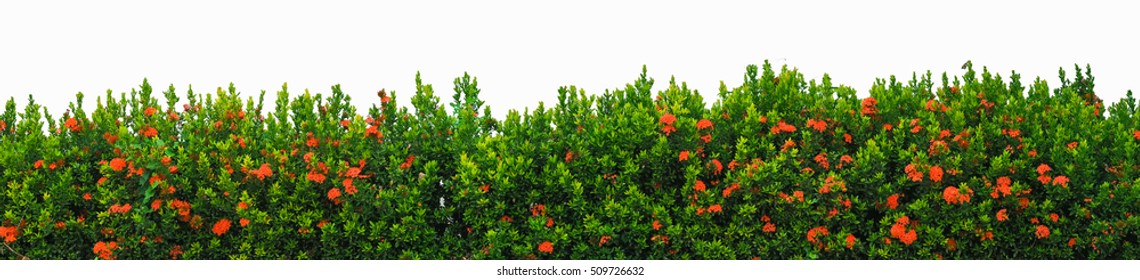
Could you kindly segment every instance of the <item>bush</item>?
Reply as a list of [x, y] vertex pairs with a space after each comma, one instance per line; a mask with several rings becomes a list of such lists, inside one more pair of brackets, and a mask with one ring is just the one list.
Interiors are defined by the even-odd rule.
[[83, 110], [83, 93], [61, 118], [54, 118], [31, 98], [20, 113], [10, 99], [0, 120], [0, 166], [4, 189], [0, 201], [0, 237], [4, 238], [3, 258], [66, 259], [875, 259], [1137, 259], [1138, 193], [1140, 126], [1132, 93], [1107, 109], [1096, 95], [1091, 70], [1078, 68], [1074, 80], [1061, 73], [1062, 86], [1052, 90], [1040, 79], [1025, 88], [1015, 72], [1008, 81], [984, 70], [979, 78], [973, 68], [936, 88], [929, 72], [910, 81], [877, 80], [867, 98], [858, 98], [851, 87], [833, 85], [826, 74], [819, 83], [785, 67], [776, 73], [768, 64], [748, 66], [743, 85], [730, 89], [722, 84], [710, 107], [697, 92], [673, 81], [655, 96], [645, 70], [632, 84], [594, 96], [572, 86], [558, 89], [558, 104], [495, 119], [480, 99], [477, 81], [466, 75], [455, 80], [452, 100], [447, 104], [417, 77], [412, 111], [394, 104], [395, 92], [378, 91], [379, 103], [360, 115], [337, 85], [330, 95], [278, 91], [273, 112], [264, 110], [265, 93], [244, 99], [233, 86], [202, 96], [188, 90], [184, 104], [171, 85], [161, 105], [145, 79], [139, 89], [115, 97], [109, 90], [90, 114]]

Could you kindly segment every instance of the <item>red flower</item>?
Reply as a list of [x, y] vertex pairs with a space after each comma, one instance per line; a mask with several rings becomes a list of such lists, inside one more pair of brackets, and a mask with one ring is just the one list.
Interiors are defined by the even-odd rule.
[[861, 110], [862, 115], [866, 115], [873, 116], [878, 112], [876, 107], [878, 103], [874, 97], [867, 97], [862, 102], [862, 112]]
[[917, 171], [916, 165], [912, 163], [907, 165], [904, 169], [904, 170], [907, 174], [907, 176], [911, 181], [916, 182], [921, 182], [923, 178], [923, 174], [919, 171]]
[[762, 229], [763, 232], [768, 233], [775, 232], [776, 230], [776, 228], [774, 224], [770, 223], [765, 223], [765, 224]]
[[308, 135], [308, 139], [306, 141], [306, 146], [314, 148], [318, 146], [319, 145], [319, 141], [315, 138], [313, 137], [311, 131]]
[[1076, 243], [1076, 238], [1071, 238], [1068, 243], [1069, 248], [1070, 247], [1073, 247]]
[[898, 202], [899, 196], [899, 194], [892, 194], [892, 195], [888, 197], [887, 202], [888, 207], [893, 210], [897, 208], [899, 204]]
[[722, 212], [722, 208], [720, 204], [714, 204], [716, 205], [709, 206], [708, 211], [710, 213], [717, 213]]
[[34, 167], [35, 169], [39, 169], [42, 168], [44, 161], [42, 160], [36, 160], [38, 161], [34, 162]]
[[112, 205], [109, 209], [109, 212], [113, 214], [118, 214], [125, 213], [129, 212], [132, 208], [130, 204], [121, 205], [119, 204], [114, 204], [116, 205]]
[[343, 186], [345, 189], [345, 193], [350, 194], [348, 195], [353, 195], [358, 192], [357, 186], [353, 185], [353, 179], [351, 178], [346, 178], [343, 182]]
[[126, 163], [124, 159], [120, 158], [115, 158], [110, 161], [110, 167], [111, 167], [113, 171], [119, 172], [123, 170], [126, 165]]
[[917, 240], [917, 236], [916, 232], [912, 229], [908, 230], [906, 234], [902, 235], [899, 239], [903, 243], [908, 246]]
[[818, 241], [815, 236], [823, 235], [825, 236], [829, 234], [827, 228], [823, 226], [821, 226], [814, 228], [810, 229], [807, 233], [807, 237], [808, 241], [813, 243], [817, 243]]
[[0, 237], [3, 237], [5, 243], [12, 243], [16, 241], [17, 234], [19, 233], [18, 227], [14, 226], [8, 227], [0, 227]]
[[671, 133], [676, 131], [676, 129], [673, 125], [676, 119], [676, 117], [670, 113], [666, 113], [659, 118], [659, 123], [663, 125], [662, 132], [669, 136]]
[[530, 209], [533, 217], [543, 216], [546, 215], [546, 211], [545, 206], [544, 204], [538, 204], [536, 205]]
[[217, 236], [221, 236], [227, 232], [231, 225], [231, 221], [227, 219], [223, 218], [216, 223], [215, 224], [212, 229], [213, 233], [217, 235]]
[[549, 241], [545, 241], [541, 243], [540, 243], [538, 247], [538, 251], [546, 253], [549, 254], [553, 253], [553, 244]]
[[685, 161], [689, 159], [689, 151], [685, 150], [679, 153], [679, 161]]
[[327, 197], [332, 201], [337, 204], [341, 203], [338, 199], [341, 195], [341, 191], [337, 188], [333, 187], [335, 188], [330, 188], [328, 192], [327, 193]]
[[548, 217], [547, 221], [545, 225], [547, 227], [551, 227], [555, 224], [554, 223], [553, 219]]
[[793, 196], [801, 202], [805, 201], [804, 200], [804, 193], [801, 191], [794, 191], [793, 194]]
[[574, 154], [572, 151], [568, 151], [566, 154], [565, 158], [565, 162], [569, 163], [573, 158]]
[[1036, 231], [1035, 233], [1038, 239], [1041, 239], [1048, 238], [1050, 234], [1050, 231], [1048, 227], [1044, 225], [1039, 225], [1036, 227]]
[[706, 190], [706, 186], [704, 182], [700, 180], [697, 180], [694, 185], [694, 190], [697, 192], [703, 192]]
[[399, 167], [401, 169], [406, 169], [410, 168], [415, 160], [415, 156], [413, 155], [409, 155], [405, 160]]
[[996, 217], [998, 221], [1004, 221], [1008, 220], [1008, 216], [1007, 211], [1006, 209], [1002, 209], [997, 212]]
[[849, 250], [850, 249], [854, 246], [856, 239], [854, 235], [853, 234], [849, 234], [846, 238], [846, 246]]
[[961, 196], [958, 188], [951, 186], [944, 189], [943, 196], [944, 200], [949, 204], [956, 204], [960, 203], [959, 197]]
[[158, 135], [158, 131], [153, 127], [147, 126], [147, 127], [142, 129], [140, 132], [141, 135], [147, 137], [155, 137]]
[[1059, 220], [1059, 215], [1055, 213], [1051, 213], [1050, 215], [1050, 219], [1055, 223]]
[[943, 174], [943, 169], [939, 166], [932, 166], [929, 171], [931, 180], [935, 182], [939, 182], [942, 180]]
[[[1133, 137], [1138, 140], [1140, 140], [1140, 130], [1135, 130], [1133, 133]], [[0, 130], [2, 130], [2, 127], [0, 127]]]
[[663, 226], [662, 225], [659, 221], [660, 220], [654, 220], [652, 226], [654, 230], [661, 230], [659, 229]]
[[144, 110], [144, 114], [147, 116], [151, 116], [156, 112], [156, 108], [152, 107], [149, 107]]
[[1064, 187], [1067, 187], [1067, 182], [1068, 184], [1069, 180], [1066, 176], [1060, 175], [1062, 176], [1057, 176], [1054, 178], [1052, 183], [1055, 185], [1060, 185]]
[[246, 202], [242, 201], [238, 203], [237, 208], [239, 210], [244, 210], [248, 209], [248, 205]]
[[701, 119], [696, 125], [698, 130], [710, 129], [713, 128], [713, 124], [710, 120], [706, 119]]
[[947, 239], [947, 244], [948, 250], [952, 251], [956, 250], [956, 242], [954, 239], [950, 238], [951, 239]]
[[714, 159], [710, 161], [710, 165], [714, 167], [714, 174], [719, 175], [723, 171], [723, 167], [722, 163], [718, 160], [716, 159]]
[[850, 144], [851, 142], [852, 144], [852, 136], [850, 134], [846, 133], [844, 133], [843, 137], [845, 142]]
[[113, 241], [108, 243], [102, 241], [98, 241], [93, 247], [93, 252], [100, 258], [106, 260], [112, 260], [115, 258], [112, 254], [112, 250], [118, 248], [117, 243]]
[[152, 201], [151, 207], [152, 209], [152, 211], [157, 211], [161, 208], [163, 200], [159, 199], [155, 199], [157, 200]]
[[602, 236], [599, 241], [599, 244], [597, 245], [601, 246], [608, 242], [611, 238], [610, 236], [606, 235], [607, 236]]
[[245, 218], [241, 218], [239, 221], [240, 226], [242, 227], [246, 227], [250, 222], [251, 221]]
[[825, 169], [829, 169], [830, 165], [829, 164], [828, 158], [826, 157], [826, 153], [821, 152], [814, 157], [814, 161]]
[[1041, 164], [1036, 169], [1039, 174], [1039, 175], [1043, 175], [1047, 172], [1051, 171], [1053, 169], [1046, 164]]
[[807, 122], [807, 126], [811, 128], [820, 132], [822, 132], [826, 129], [827, 125], [825, 121], [819, 120], [821, 121], [818, 121], [814, 119], [809, 119]]

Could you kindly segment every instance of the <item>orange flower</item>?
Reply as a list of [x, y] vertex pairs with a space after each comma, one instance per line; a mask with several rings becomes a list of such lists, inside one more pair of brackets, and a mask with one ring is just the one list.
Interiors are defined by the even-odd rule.
[[1079, 143], [1074, 141], [1068, 144], [1067, 145], [1068, 149], [1073, 150], [1071, 149], [1075, 149], [1077, 147]]
[[811, 128], [820, 132], [822, 132], [826, 129], [827, 125], [825, 121], [819, 120], [821, 121], [818, 121], [814, 119], [810, 119], [807, 121], [807, 125]]
[[246, 227], [250, 222], [251, 221], [245, 218], [241, 218], [239, 221], [240, 226], [242, 227]]
[[956, 241], [953, 239], [951, 238], [946, 240], [947, 244], [948, 250], [953, 251], [957, 249], [956, 245]]
[[719, 160], [717, 159], [713, 159], [710, 161], [710, 165], [714, 168], [714, 174], [719, 175], [723, 170], [723, 166]]
[[267, 177], [269, 177], [273, 176], [273, 172], [268, 163], [263, 163], [260, 167], [260, 168], [253, 171], [252, 173], [257, 176], [258, 180], [263, 180]]
[[1076, 238], [1071, 238], [1068, 242], [1068, 247], [1074, 247], [1074, 246], [1076, 243]]
[[110, 167], [111, 167], [113, 171], [118, 172], [122, 171], [126, 165], [126, 163], [124, 159], [120, 158], [115, 158], [110, 161]]
[[1059, 219], [1059, 215], [1056, 213], [1052, 213], [1050, 214], [1050, 218], [1055, 224]]
[[861, 114], [867, 116], [873, 116], [878, 112], [876, 107], [878, 103], [874, 97], [867, 97], [862, 102], [862, 107]]
[[223, 218], [216, 223], [215, 224], [212, 229], [213, 233], [217, 235], [217, 236], [221, 236], [227, 232], [231, 225], [231, 221], [227, 219]]
[[1046, 175], [1040, 175], [1038, 178], [1039, 181], [1043, 184], [1048, 184], [1050, 183], [1052, 179], [1050, 176]]
[[601, 246], [608, 242], [611, 238], [610, 236], [606, 235], [607, 236], [602, 236], [599, 241], [599, 244], [597, 245]]
[[689, 152], [688, 150], [684, 150], [679, 153], [679, 161], [685, 161], [689, 159]]
[[337, 204], [341, 203], [338, 199], [341, 195], [341, 190], [340, 192], [339, 188], [333, 187], [335, 188], [330, 188], [328, 192], [327, 193], [327, 197], [332, 201]]
[[849, 249], [851, 249], [854, 245], [856, 241], [856, 240], [855, 236], [852, 234], [848, 234], [848, 235], [846, 238], [846, 247]]
[[34, 162], [34, 167], [35, 169], [39, 169], [42, 168], [44, 161], [42, 160], [36, 160], [38, 161]]
[[706, 186], [704, 182], [700, 180], [697, 180], [694, 185], [694, 190], [697, 192], [703, 192], [706, 190]]
[[906, 245], [910, 245], [915, 241], [917, 240], [917, 236], [916, 232], [912, 229], [908, 230], [906, 234], [903, 235], [898, 239]]
[[942, 180], [943, 174], [943, 169], [939, 166], [932, 166], [929, 171], [931, 180], [935, 182], [939, 182]]
[[961, 195], [958, 188], [951, 186], [944, 189], [943, 196], [944, 200], [949, 204], [955, 204], [960, 203], [959, 198]]
[[123, 205], [117, 204], [110, 206], [109, 212], [113, 214], [126, 213], [130, 211], [131, 210], [131, 206], [132, 205], [128, 204]]
[[808, 241], [813, 243], [817, 243], [818, 241], [815, 237], [821, 235], [825, 236], [829, 234], [827, 228], [823, 226], [819, 226], [811, 229], [807, 232], [807, 237]]
[[660, 220], [654, 220], [652, 226], [654, 230], [660, 230], [662, 226], [662, 224], [658, 221]]
[[659, 118], [659, 123], [663, 125], [662, 132], [669, 136], [671, 133], [676, 131], [676, 129], [673, 125], [676, 119], [676, 117], [670, 113], [666, 113]]
[[770, 223], [765, 223], [765, 224], [762, 229], [763, 232], [768, 233], [775, 232], [776, 230], [776, 228], [774, 224]]
[[829, 164], [827, 156], [826, 158], [826, 153], [821, 152], [814, 157], [814, 161], [816, 161], [819, 165], [825, 169], [829, 169], [830, 165]]
[[536, 205], [530, 209], [533, 217], [543, 216], [546, 215], [546, 211], [545, 206], [544, 204], [538, 204]]
[[353, 195], [358, 192], [358, 191], [357, 187], [353, 184], [353, 179], [351, 178], [347, 178], [343, 181], [343, 185], [345, 189], [345, 193], [350, 194], [348, 195]]
[[1064, 187], [1067, 187], [1067, 182], [1068, 184], [1069, 180], [1066, 176], [1060, 175], [1062, 176], [1056, 176], [1053, 180], [1053, 185], [1060, 185]]
[[909, 179], [914, 182], [921, 182], [923, 179], [923, 173], [919, 171], [917, 171], [916, 165], [912, 163], [907, 165], [904, 169], [905, 173], [906, 172]]
[[1051, 171], [1053, 169], [1046, 164], [1041, 164], [1036, 169], [1039, 174], [1039, 175], [1043, 175], [1047, 172]]
[[238, 203], [237, 208], [239, 210], [244, 210], [248, 209], [248, 205], [246, 202], [242, 201]]
[[162, 204], [163, 201], [161, 199], [157, 199], [153, 201], [151, 205], [152, 211], [157, 211], [161, 208]]
[[554, 223], [553, 219], [548, 217], [545, 226], [547, 227], [551, 227], [555, 224]]
[[805, 201], [804, 200], [804, 193], [801, 191], [794, 191], [793, 194], [793, 196], [801, 202]]
[[[1133, 133], [1133, 137], [1138, 140], [1140, 140], [1140, 130], [1135, 130]], [[0, 129], [2, 129], [1, 127]]]
[[1038, 239], [1041, 239], [1048, 238], [1050, 234], [1050, 231], [1048, 227], [1044, 225], [1039, 225], [1036, 227], [1036, 231], [1035, 233]]
[[549, 254], [553, 253], [553, 244], [549, 241], [545, 241], [541, 243], [540, 243], [538, 247], [538, 251], [546, 253]]
[[1008, 216], [1007, 211], [1006, 209], [1002, 209], [997, 212], [996, 217], [998, 221], [1004, 221], [1008, 220]]
[[401, 169], [406, 169], [410, 168], [415, 160], [415, 156], [413, 155], [409, 155], [405, 160], [399, 167]]
[[0, 227], [0, 237], [3, 237], [5, 243], [12, 243], [16, 241], [16, 238], [19, 232], [18, 227], [14, 226], [8, 227]]
[[104, 242], [99, 240], [93, 247], [93, 252], [100, 258], [106, 260], [112, 260], [115, 258], [112, 254], [112, 250], [118, 248], [117, 243], [113, 241], [109, 243]]
[[716, 205], [709, 206], [708, 211], [710, 213], [718, 213], [722, 211], [722, 208], [720, 204], [714, 204]]
[[899, 196], [899, 194], [892, 194], [892, 195], [888, 197], [887, 202], [888, 207], [893, 210], [897, 208], [899, 204], [898, 202]]
[[852, 136], [850, 134], [846, 133], [844, 133], [843, 137], [845, 142], [850, 144], [851, 142], [852, 144]]
[[144, 110], [144, 114], [147, 116], [151, 116], [156, 112], [156, 108], [152, 107], [149, 107]]
[[142, 129], [140, 132], [141, 135], [147, 137], [155, 137], [158, 135], [158, 131], [153, 127], [147, 126], [147, 127]]
[[575, 154], [571, 151], [568, 151], [566, 154], [565, 158], [565, 162], [569, 163], [572, 159], [574, 155]]
[[709, 129], [713, 128], [713, 124], [710, 120], [706, 119], [701, 119], [697, 124], [697, 129], [700, 130]]

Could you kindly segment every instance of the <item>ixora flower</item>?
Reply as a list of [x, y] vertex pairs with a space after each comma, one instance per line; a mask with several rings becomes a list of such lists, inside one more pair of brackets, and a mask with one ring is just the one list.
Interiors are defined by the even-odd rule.
[[537, 249], [541, 252], [549, 254], [553, 253], [553, 244], [549, 241], [545, 241], [541, 243], [540, 243]]
[[713, 128], [713, 124], [710, 120], [706, 119], [701, 119], [697, 124], [696, 126], [698, 130], [712, 129]]
[[214, 224], [212, 231], [215, 235], [220, 236], [221, 236], [226, 233], [229, 229], [231, 225], [231, 221], [228, 219], [223, 218]]

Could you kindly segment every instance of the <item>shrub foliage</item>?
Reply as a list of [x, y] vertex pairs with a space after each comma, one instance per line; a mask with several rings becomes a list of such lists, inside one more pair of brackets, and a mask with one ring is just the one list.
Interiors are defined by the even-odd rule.
[[9, 99], [0, 120], [0, 233], [2, 258], [64, 259], [900, 259], [1137, 259], [1140, 217], [1132, 217], [1140, 202], [1140, 123], [1132, 93], [1107, 108], [1094, 92], [1092, 70], [1077, 68], [1075, 79], [1060, 71], [1061, 86], [1052, 89], [1041, 79], [1024, 86], [1015, 72], [1009, 78], [967, 65], [964, 75], [935, 84], [929, 72], [906, 81], [878, 79], [866, 98], [859, 98], [851, 87], [833, 85], [829, 77], [809, 81], [793, 68], [774, 69], [767, 64], [747, 67], [743, 83], [731, 89], [722, 83], [711, 106], [696, 91], [673, 81], [655, 95], [645, 71], [631, 84], [595, 95], [573, 86], [558, 89], [558, 102], [495, 119], [480, 97], [477, 81], [466, 74], [454, 80], [454, 94], [448, 103], [417, 75], [411, 110], [395, 105], [395, 92], [378, 91], [378, 103], [361, 115], [337, 85], [329, 95], [277, 91], [272, 112], [263, 107], [266, 93], [244, 98], [233, 86], [203, 95], [189, 90], [182, 99], [173, 86], [163, 91], [163, 105], [147, 81], [131, 93], [101, 95], [93, 112], [84, 111], [82, 92], [64, 115], [56, 119], [30, 97], [22, 111]]

